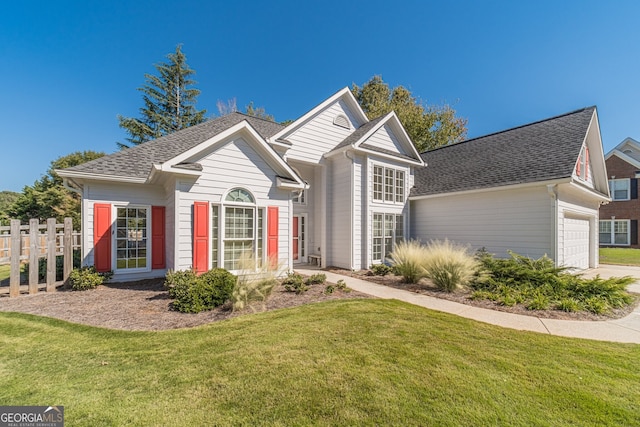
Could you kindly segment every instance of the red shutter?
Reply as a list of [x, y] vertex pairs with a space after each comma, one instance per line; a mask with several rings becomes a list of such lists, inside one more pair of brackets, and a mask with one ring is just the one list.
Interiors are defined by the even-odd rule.
[[194, 202], [193, 211], [193, 267], [197, 273], [202, 273], [207, 271], [209, 267], [208, 261], [209, 245], [209, 228], [208, 226], [209, 206], [208, 202]]
[[107, 272], [111, 270], [111, 205], [95, 203], [94, 206], [94, 222], [93, 226], [94, 230], [94, 266], [98, 272]]
[[267, 218], [267, 255], [272, 263], [277, 263], [278, 257], [278, 223], [279, 219], [278, 212], [278, 207], [268, 207]]
[[588, 147], [585, 147], [585, 180], [588, 180], [589, 174], [589, 151]]
[[293, 234], [292, 232], [293, 238], [293, 260], [298, 260], [299, 256], [299, 217], [294, 215], [293, 220]]
[[578, 160], [576, 167], [576, 174], [579, 178], [581, 175], [581, 171], [582, 157], [582, 153], [581, 153]]
[[151, 224], [152, 222], [151, 240], [152, 254], [151, 252], [152, 260], [152, 269], [163, 269], [166, 267], [165, 252], [165, 206], [153, 206], [152, 211]]

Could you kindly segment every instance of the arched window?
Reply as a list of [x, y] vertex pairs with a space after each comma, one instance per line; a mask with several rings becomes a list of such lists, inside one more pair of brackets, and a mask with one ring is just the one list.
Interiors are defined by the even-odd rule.
[[263, 254], [264, 210], [255, 206], [255, 198], [248, 190], [241, 188], [234, 188], [226, 195], [222, 206], [212, 205], [212, 258], [214, 267], [221, 266], [228, 270], [239, 270], [248, 266], [241, 266], [242, 259], [251, 255], [258, 264], [262, 262]]
[[255, 203], [255, 201], [250, 192], [242, 188], [233, 188], [227, 195], [225, 199], [226, 202]]

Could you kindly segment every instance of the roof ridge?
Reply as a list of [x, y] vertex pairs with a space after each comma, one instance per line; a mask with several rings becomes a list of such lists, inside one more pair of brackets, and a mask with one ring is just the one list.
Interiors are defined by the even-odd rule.
[[572, 111], [554, 116], [525, 124], [516, 126], [510, 128], [495, 132], [464, 140], [456, 143], [448, 144], [443, 146], [437, 147], [431, 150], [427, 150], [419, 154], [426, 154], [426, 153], [435, 151], [447, 148], [456, 145], [462, 144], [480, 139], [489, 137], [501, 134], [515, 130], [527, 127], [571, 115], [583, 112], [590, 109], [596, 109], [596, 104], [591, 106], [582, 108]]
[[[233, 111], [235, 112], [228, 113], [231, 114], [235, 113], [246, 117], [248, 117], [266, 122], [272, 124], [283, 126], [285, 126], [279, 123], [274, 120], [269, 120], [261, 117], [250, 115], [249, 114], [238, 111]], [[225, 116], [220, 116], [223, 117]]]

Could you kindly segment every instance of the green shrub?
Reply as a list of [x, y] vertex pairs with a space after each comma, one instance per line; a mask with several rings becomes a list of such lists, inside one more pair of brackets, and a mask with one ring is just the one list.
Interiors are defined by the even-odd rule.
[[589, 297], [584, 302], [584, 306], [586, 310], [591, 312], [595, 314], [601, 314], [609, 311], [609, 307], [607, 303], [603, 299], [596, 297]]
[[346, 293], [350, 293], [351, 292], [351, 288], [349, 288], [344, 280], [340, 279], [336, 284], [336, 288], [341, 291]]
[[307, 291], [309, 288], [301, 274], [295, 273], [288, 273], [287, 277], [283, 280], [282, 284], [287, 292], [295, 292], [296, 294], [300, 294]]
[[384, 276], [388, 274], [392, 271], [391, 267], [383, 263], [379, 264], [374, 264], [370, 266], [370, 270], [372, 271], [373, 275], [380, 276]]
[[468, 251], [468, 248], [456, 244], [446, 239], [443, 241], [432, 241], [428, 244], [421, 264], [427, 277], [440, 289], [449, 292], [453, 292], [458, 287], [466, 285], [477, 276], [480, 264]]
[[550, 301], [548, 297], [542, 293], [538, 293], [527, 303], [526, 308], [529, 310], [544, 310], [548, 309], [550, 305]]
[[174, 272], [168, 272], [165, 281], [165, 286], [169, 292], [169, 296], [174, 299], [173, 308], [178, 311], [182, 312], [197, 313], [205, 310], [209, 310], [224, 304], [231, 296], [237, 278], [226, 270], [219, 268], [207, 271], [198, 277], [194, 271], [190, 270]]
[[306, 279], [305, 283], [310, 286], [315, 285], [321, 284], [325, 283], [326, 279], [326, 275], [322, 273], [318, 273], [313, 275]]
[[581, 310], [582, 308], [580, 304], [576, 299], [572, 298], [565, 298], [561, 300], [560, 300], [556, 307], [559, 310], [567, 312], [576, 312]]
[[331, 294], [336, 290], [338, 290], [345, 293], [349, 293], [352, 291], [351, 290], [341, 278], [335, 285], [327, 285], [324, 291], [325, 294]]
[[527, 300], [527, 308], [533, 310], [546, 309], [550, 307], [565, 311], [575, 311], [586, 310], [599, 314], [605, 313], [613, 308], [623, 307], [633, 303], [633, 297], [624, 289], [635, 280], [629, 277], [603, 279], [598, 276], [589, 280], [569, 273], [564, 268], [555, 266], [552, 260], [545, 256], [536, 260], [510, 252], [511, 259], [497, 259], [485, 251], [479, 251], [475, 256], [481, 264], [484, 276], [475, 278], [471, 284], [474, 298], [486, 298], [508, 305], [515, 301], [517, 303]]
[[113, 273], [109, 272], [101, 273], [97, 272], [94, 266], [86, 266], [72, 270], [69, 277], [69, 282], [73, 290], [78, 291], [93, 289], [107, 281], [112, 277]]
[[390, 256], [394, 266], [395, 273], [403, 277], [404, 283], [417, 283], [425, 275], [425, 271], [422, 265], [422, 263], [426, 255], [426, 251], [425, 247], [415, 240], [405, 241], [396, 244], [394, 249]]

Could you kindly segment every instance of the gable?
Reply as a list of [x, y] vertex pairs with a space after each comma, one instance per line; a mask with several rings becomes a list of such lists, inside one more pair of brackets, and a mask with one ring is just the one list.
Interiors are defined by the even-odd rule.
[[404, 155], [410, 155], [403, 147], [388, 124], [381, 127], [372, 135], [362, 143], [378, 148]]
[[[344, 100], [339, 99], [303, 123], [289, 134], [285, 134], [282, 138], [291, 144], [291, 148], [287, 152], [287, 158], [313, 163], [318, 163], [324, 154], [330, 151], [337, 145], [351, 134], [362, 124], [360, 119], [351, 109]], [[348, 121], [349, 127], [343, 125]]]

